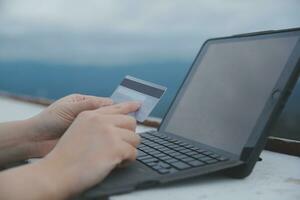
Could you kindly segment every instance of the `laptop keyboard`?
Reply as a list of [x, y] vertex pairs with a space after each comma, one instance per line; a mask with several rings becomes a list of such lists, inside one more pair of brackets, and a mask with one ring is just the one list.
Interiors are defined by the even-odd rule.
[[165, 174], [172, 173], [193, 168], [207, 165], [228, 160], [228, 158], [219, 155], [210, 151], [204, 150], [187, 143], [177, 140], [161, 133], [153, 132], [141, 133], [142, 141], [138, 148], [138, 155], [137, 160], [141, 162], [156, 171], [161, 174]]

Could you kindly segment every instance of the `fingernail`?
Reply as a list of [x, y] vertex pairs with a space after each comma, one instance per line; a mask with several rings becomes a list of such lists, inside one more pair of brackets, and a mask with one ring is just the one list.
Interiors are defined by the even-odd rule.
[[143, 103], [136, 101], [134, 101], [134, 102], [139, 108], [142, 104]]

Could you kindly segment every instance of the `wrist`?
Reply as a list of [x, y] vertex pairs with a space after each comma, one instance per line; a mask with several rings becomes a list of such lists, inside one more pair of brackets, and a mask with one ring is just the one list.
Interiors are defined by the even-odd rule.
[[22, 130], [19, 132], [22, 138], [22, 145], [21, 143], [25, 156], [24, 154], [25, 159], [39, 157], [38, 149], [38, 145], [37, 145], [40, 139], [39, 137], [40, 133], [40, 131], [38, 127], [38, 121], [34, 118], [31, 118], [17, 122], [19, 123]]
[[76, 194], [76, 190], [71, 186], [75, 183], [73, 179], [75, 177], [70, 173], [69, 168], [67, 171], [66, 169], [59, 160], [55, 160], [51, 158], [45, 158], [40, 160], [33, 164], [34, 173], [38, 176], [39, 181], [41, 181], [41, 185], [46, 190], [44, 191], [50, 199], [67, 199], [71, 197]]
[[30, 164], [18, 167], [3, 171], [0, 175], [0, 182], [5, 184], [1, 185], [0, 190], [0, 196], [6, 199], [31, 199], [35, 200], [40, 199], [55, 199], [60, 200], [67, 199], [72, 196], [68, 189], [68, 183], [64, 176], [64, 171], [57, 171], [58, 169], [54, 168], [51, 163], [45, 162], [41, 159], [40, 161]]
[[1, 137], [0, 140], [1, 140], [0, 147], [0, 165], [9, 163], [17, 161], [25, 160], [31, 157], [32, 151], [31, 152], [32, 140], [32, 136], [31, 136], [33, 128], [32, 122], [29, 120], [22, 120], [18, 121], [1, 123], [0, 126]]
[[46, 128], [41, 125], [45, 124], [41, 122], [44, 121], [38, 116], [33, 117], [23, 121], [24, 125], [24, 129], [23, 134], [26, 135], [26, 147], [25, 152], [27, 152], [27, 158], [37, 158], [42, 157], [49, 153], [55, 145], [57, 141], [51, 137], [47, 137], [49, 135], [49, 129]]

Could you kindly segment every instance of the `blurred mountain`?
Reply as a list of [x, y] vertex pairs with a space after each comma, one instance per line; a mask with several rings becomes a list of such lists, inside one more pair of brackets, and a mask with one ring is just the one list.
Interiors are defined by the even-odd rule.
[[115, 88], [117, 87], [125, 75], [130, 75], [166, 86], [168, 89], [162, 100], [152, 114], [161, 118], [166, 111], [179, 86], [186, 74], [190, 64], [177, 62], [175, 63], [170, 62], [164, 63], [150, 63], [131, 66], [112, 66], [108, 67], [90, 66], [77, 66], [59, 65], [47, 63], [25, 62], [0, 62], [0, 90], [2, 90], [17, 94], [23, 94], [38, 97], [43, 97], [51, 99], [56, 99], [72, 93], [80, 93], [101, 96], [110, 96]]
[[[175, 63], [170, 62], [162, 63], [152, 63], [130, 66], [102, 67], [96, 66], [89, 66], [81, 67], [31, 62], [14, 63], [10, 62], [0, 62], [0, 90], [2, 90], [17, 94], [22, 94], [39, 97], [43, 97], [51, 99], [56, 99], [72, 93], [81, 93], [102, 96], [110, 96], [115, 88], [117, 87], [125, 75], [130, 75], [166, 86], [168, 90], [152, 114], [157, 117], [163, 117], [169, 106], [186, 74], [190, 64], [177, 62]], [[300, 108], [299, 104], [300, 100], [300, 80], [296, 86], [277, 122], [273, 128], [272, 135], [291, 139], [300, 140]]]

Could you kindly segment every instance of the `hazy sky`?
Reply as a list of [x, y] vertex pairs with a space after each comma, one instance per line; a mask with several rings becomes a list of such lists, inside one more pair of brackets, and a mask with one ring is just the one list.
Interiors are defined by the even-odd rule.
[[239, 33], [263, 30], [296, 27], [300, 27], [300, 0], [259, 0], [243, 1], [225, 0], [221, 1], [205, 0], [153, 0], [149, 1], [111, 0], [48, 0], [0, 0], [0, 61], [32, 60], [42, 62], [67, 63], [73, 64], [106, 66], [135, 64], [141, 62], [152, 62], [173, 60], [188, 61], [193, 59], [204, 40], [211, 37], [229, 35]]

